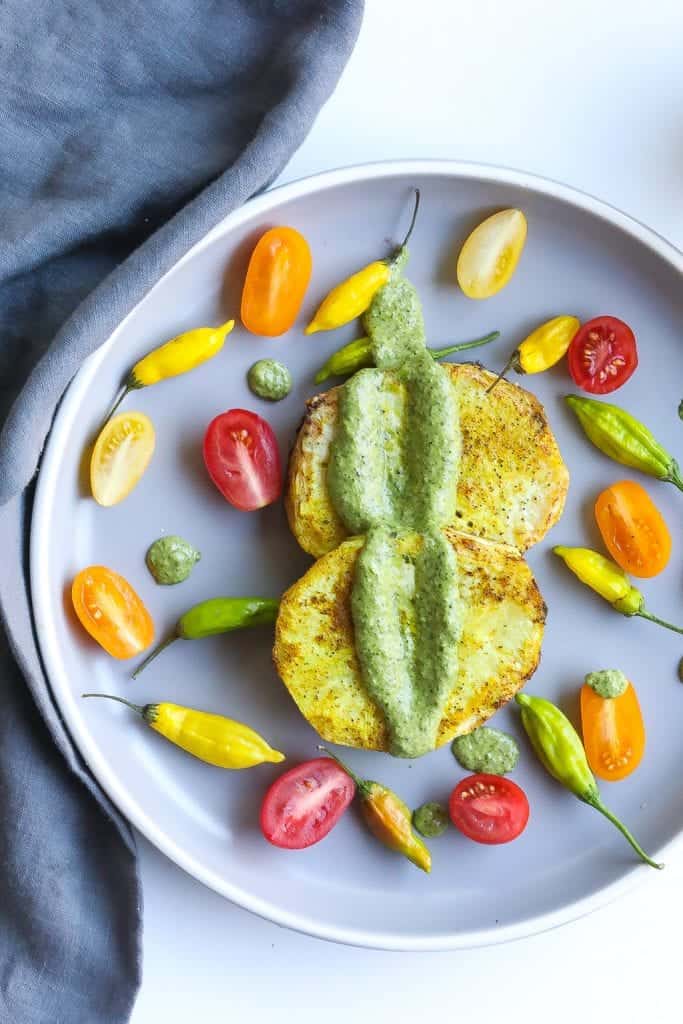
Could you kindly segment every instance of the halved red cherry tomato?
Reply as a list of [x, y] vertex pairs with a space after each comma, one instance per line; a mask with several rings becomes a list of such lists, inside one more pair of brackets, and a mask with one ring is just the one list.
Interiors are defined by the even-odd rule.
[[481, 773], [469, 776], [461, 781], [452, 792], [449, 803], [449, 811], [452, 822], [466, 837], [483, 844], [502, 844], [517, 838], [525, 829], [529, 816], [529, 804], [524, 791], [512, 781], [502, 776]]
[[125, 578], [105, 566], [90, 566], [77, 574], [72, 583], [72, 600], [75, 611], [82, 625], [90, 635], [108, 654], [118, 659], [127, 659], [140, 653], [150, 646], [154, 638], [154, 625], [151, 617], [141, 599]]
[[625, 480], [613, 484], [598, 495], [595, 507], [596, 521], [606, 546], [614, 559], [625, 571], [640, 578], [650, 578], [661, 572], [669, 561], [672, 545], [671, 535], [662, 516], [643, 487], [634, 481]]
[[256, 414], [242, 409], [232, 409], [216, 417], [209, 425], [205, 435], [203, 449], [204, 460], [211, 479], [226, 500], [240, 510], [251, 511], [261, 508], [277, 500], [282, 490], [282, 475], [280, 457], [276, 436], [268, 423]]
[[568, 351], [568, 362], [570, 373], [576, 385], [586, 392], [594, 394], [607, 394], [621, 387], [632, 375], [638, 364], [636, 341], [634, 333], [626, 323], [612, 316], [599, 316], [583, 324], [575, 334]]
[[302, 303], [311, 276], [312, 262], [310, 249], [306, 240], [298, 231], [289, 227], [276, 227], [267, 231], [259, 240], [251, 256], [244, 285], [241, 304], [241, 318], [245, 327], [254, 334], [266, 336], [278, 336], [289, 330], [295, 321]]
[[607, 781], [615, 781], [625, 778], [635, 770], [641, 761], [645, 746], [645, 729], [639, 702], [634, 688], [630, 683], [622, 695], [612, 698], [603, 698], [585, 683], [581, 690], [581, 716], [584, 745], [590, 766], [596, 775]]
[[317, 758], [301, 764], [291, 769], [278, 778], [268, 789], [262, 804], [260, 820], [262, 830], [266, 839], [275, 846], [288, 849], [303, 849], [320, 841], [333, 829], [353, 799], [357, 787], [349, 775], [331, 758]]

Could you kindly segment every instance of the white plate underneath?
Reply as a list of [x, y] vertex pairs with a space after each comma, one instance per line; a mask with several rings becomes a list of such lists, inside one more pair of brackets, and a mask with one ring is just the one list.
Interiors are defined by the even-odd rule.
[[[524, 752], [514, 777], [529, 795], [532, 813], [524, 836], [507, 846], [485, 848], [452, 831], [431, 843], [435, 865], [430, 878], [375, 843], [351, 811], [325, 841], [305, 852], [281, 852], [262, 839], [257, 819], [262, 793], [281, 769], [271, 765], [233, 774], [199, 763], [160, 739], [119, 704], [80, 700], [84, 689], [116, 693], [140, 703], [167, 699], [230, 715], [257, 728], [294, 763], [316, 755], [317, 736], [303, 720], [271, 666], [269, 628], [198, 642], [178, 642], [133, 684], [130, 664], [114, 662], [91, 643], [74, 620], [67, 592], [74, 573], [90, 563], [108, 564], [129, 579], [151, 609], [161, 637], [191, 604], [216, 594], [278, 594], [310, 564], [289, 533], [281, 505], [253, 514], [239, 513], [222, 500], [205, 473], [200, 449], [204, 430], [212, 416], [234, 406], [253, 408], [273, 423], [285, 457], [313, 388], [312, 373], [357, 327], [305, 338], [300, 328], [329, 287], [353, 270], [384, 254], [405, 223], [413, 186], [424, 194], [408, 272], [422, 295], [430, 344], [466, 340], [498, 328], [504, 337], [480, 354], [484, 364], [497, 369], [532, 326], [559, 313], [618, 315], [633, 325], [639, 340], [640, 368], [615, 399], [648, 423], [663, 443], [678, 451], [683, 432], [678, 415], [683, 316], [683, 256], [652, 232], [595, 199], [523, 173], [468, 164], [421, 161], [368, 166], [331, 172], [268, 192], [227, 218], [165, 275], [78, 374], [61, 405], [42, 464], [33, 515], [31, 546], [32, 593], [41, 648], [56, 701], [79, 748], [100, 783], [133, 824], [180, 866], [227, 898], [278, 923], [333, 940], [383, 948], [428, 950], [494, 943], [552, 927], [596, 908], [647, 875], [616, 830], [545, 775], [524, 741], [515, 707], [504, 708], [494, 723], [518, 735]], [[668, 859], [683, 828], [683, 798], [681, 728], [683, 687], [675, 678], [682, 642], [648, 622], [623, 619], [578, 584], [550, 553], [551, 542], [599, 544], [590, 509], [599, 489], [629, 474], [589, 446], [560, 401], [571, 385], [564, 366], [526, 382], [544, 401], [573, 480], [563, 521], [528, 557], [550, 609], [541, 665], [527, 689], [559, 701], [576, 720], [578, 686], [591, 668], [619, 665], [637, 685], [648, 729], [648, 748], [641, 768], [627, 781], [602, 787], [607, 803], [631, 825], [645, 847]], [[308, 237], [314, 257], [313, 277], [299, 323], [282, 339], [259, 339], [237, 328], [218, 358], [189, 375], [129, 396], [126, 408], [149, 413], [157, 429], [157, 450], [146, 476], [128, 499], [110, 510], [95, 505], [82, 478], [82, 453], [126, 371], [145, 352], [184, 329], [237, 316], [246, 260], [259, 233], [275, 223], [291, 223]], [[518, 271], [509, 287], [488, 302], [469, 302], [453, 284], [456, 250], [470, 228], [488, 212], [509, 205], [527, 211], [530, 238]], [[418, 761], [397, 761], [386, 755], [350, 751], [355, 769], [392, 785], [413, 807], [428, 799], [445, 800], [462, 773], [446, 747]], [[671, 487], [641, 477], [673, 529], [674, 552], [667, 572], [643, 586], [652, 611], [682, 621], [680, 520], [682, 496]], [[204, 552], [190, 580], [175, 588], [156, 587], [144, 565], [145, 548], [162, 533], [180, 533]], [[287, 400], [273, 406], [254, 398], [245, 385], [245, 371], [256, 358], [273, 355], [293, 370], [295, 386]]]

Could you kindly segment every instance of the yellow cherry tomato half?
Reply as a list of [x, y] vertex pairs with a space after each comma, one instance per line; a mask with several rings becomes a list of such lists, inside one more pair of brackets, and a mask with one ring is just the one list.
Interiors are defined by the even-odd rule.
[[508, 284], [517, 266], [526, 241], [527, 233], [527, 222], [524, 213], [518, 209], [506, 209], [486, 218], [469, 236], [462, 247], [457, 264], [457, 281], [465, 295], [474, 299], [483, 299], [493, 296]]
[[154, 639], [154, 625], [151, 617], [142, 601], [130, 584], [120, 575], [103, 566], [90, 566], [77, 574], [72, 585], [72, 601], [77, 617], [90, 636], [112, 657], [122, 660], [138, 655], [151, 645]]
[[146, 470], [155, 449], [155, 432], [151, 420], [140, 412], [124, 412], [115, 416], [106, 423], [97, 439], [91, 458], [90, 477], [92, 494], [98, 504], [108, 507], [119, 503], [132, 491]]

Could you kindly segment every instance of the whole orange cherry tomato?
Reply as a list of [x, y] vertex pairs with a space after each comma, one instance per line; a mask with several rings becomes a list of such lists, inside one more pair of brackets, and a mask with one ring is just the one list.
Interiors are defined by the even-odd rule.
[[151, 616], [135, 591], [122, 576], [103, 566], [90, 566], [77, 574], [72, 585], [72, 598], [74, 609], [82, 625], [94, 640], [112, 657], [123, 660], [134, 656], [145, 650], [154, 641], [154, 626]]
[[609, 781], [615, 781], [625, 778], [636, 769], [642, 758], [645, 745], [645, 729], [637, 696], [634, 688], [630, 682], [621, 696], [607, 698], [600, 696], [591, 686], [584, 684], [581, 690], [581, 716], [584, 745], [590, 766], [594, 773], [602, 779]]
[[666, 567], [671, 553], [671, 536], [662, 516], [643, 487], [634, 481], [625, 480], [611, 485], [599, 495], [595, 507], [596, 520], [606, 546], [614, 559], [626, 572], [641, 578], [654, 577]]
[[311, 276], [312, 264], [311, 252], [306, 239], [294, 229], [289, 227], [276, 227], [267, 231], [259, 240], [251, 256], [243, 289], [241, 305], [241, 318], [245, 327], [254, 334], [268, 336], [279, 336], [291, 328], [298, 314]]

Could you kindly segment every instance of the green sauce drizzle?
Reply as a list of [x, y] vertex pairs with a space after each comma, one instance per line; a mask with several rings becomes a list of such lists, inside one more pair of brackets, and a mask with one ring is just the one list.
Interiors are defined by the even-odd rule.
[[365, 685], [385, 716], [390, 732], [392, 754], [415, 758], [434, 748], [444, 707], [458, 673], [457, 651], [461, 627], [457, 559], [441, 530], [454, 516], [461, 443], [457, 404], [447, 376], [428, 354], [420, 300], [413, 285], [401, 275], [408, 251], [403, 249], [392, 265], [391, 279], [376, 295], [364, 319], [377, 369], [362, 369], [343, 386], [339, 406], [338, 423], [328, 467], [328, 485], [334, 506], [350, 532], [367, 536], [356, 563], [351, 603], [356, 647]]
[[504, 775], [515, 768], [519, 759], [519, 748], [513, 737], [506, 733], [490, 727], [481, 727], [468, 734], [454, 738], [451, 748], [453, 754], [462, 767], [472, 772]]

